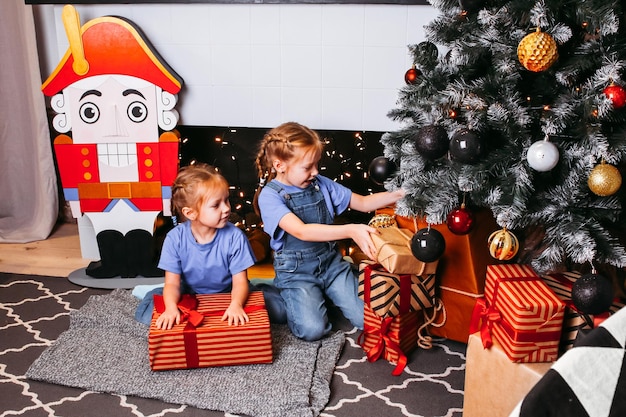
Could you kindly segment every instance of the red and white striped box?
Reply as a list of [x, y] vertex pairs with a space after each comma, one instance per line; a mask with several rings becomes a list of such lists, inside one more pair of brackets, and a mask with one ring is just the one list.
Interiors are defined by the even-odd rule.
[[406, 355], [411, 352], [417, 347], [418, 333], [418, 329], [421, 323], [423, 311], [409, 311], [398, 315], [394, 317], [388, 317], [382, 318], [375, 313], [370, 306], [365, 305], [364, 314], [364, 329], [359, 338], [359, 342], [366, 353], [369, 362], [373, 362], [381, 358], [383, 358], [397, 366], [391, 373], [396, 376], [401, 374], [408, 360]]
[[565, 305], [535, 272], [530, 266], [516, 264], [488, 265], [485, 286], [485, 297], [478, 300], [473, 313], [471, 331], [480, 330], [484, 347], [490, 347], [492, 335], [498, 342], [511, 361], [527, 363], [538, 362], [550, 362], [557, 359], [559, 344], [564, 317]]
[[149, 332], [149, 362], [153, 371], [250, 364], [269, 363], [273, 362], [273, 353], [269, 319], [262, 292], [251, 292], [244, 308], [250, 320], [244, 325], [230, 325], [221, 319], [231, 300], [231, 295], [227, 293], [221, 294], [196, 295], [197, 307], [188, 309], [179, 303], [179, 307], [186, 318], [169, 330], [157, 329], [155, 325], [156, 319], [162, 310], [162, 300], [155, 296], [155, 307]]

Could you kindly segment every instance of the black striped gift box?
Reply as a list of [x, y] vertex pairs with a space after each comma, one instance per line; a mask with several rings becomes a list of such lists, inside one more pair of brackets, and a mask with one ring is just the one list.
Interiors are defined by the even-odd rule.
[[380, 317], [392, 317], [408, 311], [419, 311], [432, 307], [434, 303], [436, 274], [419, 275], [411, 274], [401, 275], [388, 272], [379, 264], [367, 260], [360, 263], [359, 268], [359, 297], [364, 300], [366, 304], [370, 306], [373, 312]]

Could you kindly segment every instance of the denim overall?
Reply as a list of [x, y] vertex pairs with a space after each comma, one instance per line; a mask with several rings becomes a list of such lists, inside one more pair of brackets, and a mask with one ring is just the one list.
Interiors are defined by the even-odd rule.
[[[312, 242], [302, 241], [285, 232], [283, 248], [274, 254], [275, 286], [280, 289], [285, 305], [289, 327], [294, 335], [305, 340], [317, 340], [328, 334], [332, 327], [328, 320], [325, 296], [331, 300], [351, 323], [359, 329], [363, 328], [364, 303], [358, 296], [358, 282], [351, 265], [343, 260], [334, 242]], [[333, 218], [329, 212], [324, 195], [315, 181], [304, 190], [288, 195], [278, 182], [273, 181], [266, 184], [281, 195], [289, 209], [305, 223], [332, 224]]]

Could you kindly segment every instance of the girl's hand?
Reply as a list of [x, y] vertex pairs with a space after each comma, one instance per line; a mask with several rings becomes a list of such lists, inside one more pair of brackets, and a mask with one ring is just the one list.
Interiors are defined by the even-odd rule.
[[158, 329], [164, 330], [168, 330], [172, 328], [175, 324], [179, 324], [181, 319], [180, 311], [176, 308], [177, 309], [166, 309], [157, 319], [155, 324]]
[[372, 260], [376, 260], [377, 250], [371, 238], [372, 233], [378, 234], [379, 233], [377, 229], [364, 224], [352, 224], [353, 228], [352, 239], [359, 247], [365, 255]]
[[249, 321], [249, 318], [242, 307], [235, 304], [231, 304], [225, 312], [221, 320], [223, 321], [227, 320], [229, 325], [233, 325], [238, 326], [239, 324], [243, 325]]

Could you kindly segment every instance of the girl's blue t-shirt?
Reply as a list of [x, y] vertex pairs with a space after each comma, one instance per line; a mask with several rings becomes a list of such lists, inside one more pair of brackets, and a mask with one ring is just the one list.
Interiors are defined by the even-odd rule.
[[164, 270], [181, 275], [182, 280], [187, 290], [197, 294], [208, 294], [229, 291], [232, 287], [232, 276], [246, 269], [255, 264], [255, 258], [245, 233], [230, 222], [225, 227], [218, 229], [212, 242], [200, 245], [191, 234], [190, 221], [185, 221], [169, 231], [165, 238], [158, 267]]
[[[285, 232], [279, 227], [279, 223], [283, 216], [291, 212], [284, 199], [279, 193], [266, 185], [259, 194], [258, 203], [263, 223], [263, 227], [266, 233], [271, 237], [270, 244], [271, 248], [275, 251], [281, 250], [283, 245], [283, 239]], [[332, 217], [341, 213], [346, 210], [349, 206], [352, 194], [350, 189], [324, 176], [319, 175], [316, 177], [318, 185], [324, 194], [327, 206]], [[275, 180], [272, 180], [285, 190], [286, 194], [304, 191], [301, 188], [284, 184]], [[314, 187], [312, 183], [309, 187]]]

